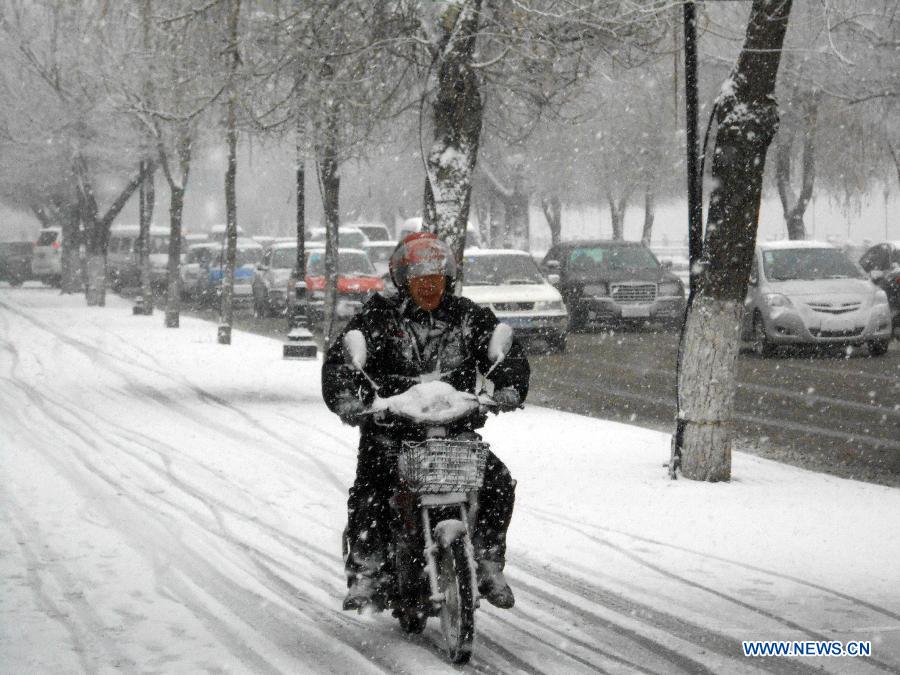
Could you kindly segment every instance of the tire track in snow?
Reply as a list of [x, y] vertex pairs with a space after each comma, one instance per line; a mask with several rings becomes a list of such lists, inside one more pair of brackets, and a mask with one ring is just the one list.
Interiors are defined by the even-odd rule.
[[[33, 541], [36, 547], [46, 550], [47, 544], [41, 545], [38, 528], [33, 526], [27, 528], [29, 535], [25, 534], [25, 526], [24, 511], [4, 488], [0, 481], [0, 494], [3, 494], [3, 503], [9, 507], [9, 511], [5, 514], [7, 523], [26, 562], [25, 573], [29, 581], [28, 588], [38, 608], [47, 616], [62, 626], [71, 639], [72, 649], [81, 665], [83, 672], [92, 672], [97, 665], [89, 660], [84, 644], [90, 641], [90, 636], [83, 636], [83, 632], [69, 616], [50, 596], [44, 589], [44, 579], [37, 570], [48, 568], [40, 560], [29, 540]], [[50, 573], [59, 581], [58, 576], [51, 568]], [[79, 613], [85, 608], [78, 606]], [[90, 623], [96, 626], [96, 619]], [[124, 661], [122, 656], [118, 655], [119, 660]], [[108, 646], [104, 641], [103, 648]], [[74, 597], [70, 600], [79, 600]]]
[[[735, 597], [681, 576], [662, 567], [645, 560], [641, 557], [607, 540], [593, 536], [564, 520], [553, 518], [544, 519], [575, 532], [596, 543], [614, 550], [637, 563], [662, 575], [725, 600], [742, 608], [770, 619], [808, 636], [813, 639], [826, 642], [830, 641], [832, 637], [801, 625], [792, 620], [746, 602]], [[691, 626], [697, 630], [704, 631], [711, 635], [735, 644], [735, 649], [729, 653], [735, 655], [737, 643], [726, 636], [714, 633], [672, 615], [666, 615], [645, 605], [643, 610], [664, 616], [670, 616], [672, 620], [683, 626]], [[896, 667], [870, 656], [864, 656], [857, 659], [892, 674], [896, 671]], [[573, 588], [586, 585], [591, 588], [596, 588], [570, 577]], [[570, 563], [571, 568], [589, 575], [590, 571]], [[531, 564], [532, 574], [539, 574], [540, 569], [537, 565]], [[775, 661], [776, 667], [782, 667], [783, 661]], [[600, 593], [614, 595], [597, 589]], [[784, 672], [797, 672], [792, 669]], [[525, 564], [517, 566], [526, 568]]]
[[[100, 361], [106, 369], [128, 382], [128, 372], [115, 364], [121, 363], [140, 368], [176, 383], [187, 387], [203, 402], [211, 405], [215, 404], [237, 414], [250, 422], [262, 432], [281, 443], [291, 451], [300, 453], [316, 466], [342, 494], [346, 489], [345, 481], [341, 480], [326, 463], [312, 453], [304, 450], [290, 440], [276, 434], [243, 411], [221, 398], [214, 395], [191, 383], [181, 375], [177, 376], [163, 370], [159, 370], [137, 362], [125, 361], [121, 355], [112, 353], [71, 337], [24, 313], [0, 301], [0, 305], [8, 309], [91, 359]], [[177, 412], [193, 422], [197, 422], [197, 414], [186, 409], [182, 403], [165, 394], [161, 389], [154, 388], [160, 403]], [[248, 443], [258, 444], [258, 438], [248, 436], [241, 430], [227, 425], [223, 422], [204, 421], [204, 425], [219, 433], [233, 433], [246, 439]]]
[[[269, 601], [224, 575], [213, 565], [181, 541], [180, 529], [154, 508], [149, 508], [144, 500], [158, 495], [132, 493], [71, 445], [66, 445], [79, 461], [75, 471], [81, 470], [114, 490], [119, 497], [126, 499], [137, 512], [137, 516], [128, 513], [130, 522], [141, 522], [140, 527], [117, 527], [129, 540], [135, 532], [139, 532], [134, 551], [163, 551], [166, 556], [174, 554], [179, 572], [189, 579], [194, 587], [207, 590], [210, 602], [220, 602], [249, 630], [268, 640], [270, 635], [261, 631], [260, 627], [272, 627], [274, 607]], [[173, 596], [173, 600], [183, 603], [198, 617], [205, 617], [205, 624], [218, 635], [235, 658], [255, 672], [279, 673], [283, 670], [271, 663], [249, 643], [232, 627], [225, 624], [218, 613], [206, 610], [206, 604], [186, 601], [183, 597], [192, 595], [190, 589], [181, 586], [181, 595]], [[91, 499], [94, 494], [72, 469], [54, 458], [42, 453], [46, 461], [54, 466], [87, 499]], [[297, 640], [297, 617], [283, 617], [276, 632], [283, 638], [278, 644], [286, 645]], [[301, 633], [304, 654], [321, 651], [319, 638]], [[124, 517], [121, 504], [112, 512], [101, 499], [100, 505], [104, 508], [111, 522], [118, 524]], [[165, 565], [154, 563], [161, 578], [173, 575], [171, 560]], [[306, 633], [318, 631], [314, 623], [306, 627]], [[157, 545], [148, 547], [148, 537]], [[81, 439], [83, 443], [89, 444], [89, 439]], [[245, 619], [244, 614], [255, 615]], [[210, 533], [206, 527], [203, 532]]]
[[[627, 537], [639, 541], [691, 554], [700, 557], [726, 563], [796, 583], [817, 590], [827, 593], [895, 620], [900, 621], [900, 614], [891, 610], [862, 599], [804, 579], [713, 554], [704, 553], [675, 544], [669, 543], [620, 530], [595, 524], [582, 524], [587, 528], [604, 533], [610, 533]], [[534, 515], [546, 519], [555, 519], [556, 524], [571, 528], [575, 526], [570, 521], [555, 513], [535, 507], [523, 507]]]

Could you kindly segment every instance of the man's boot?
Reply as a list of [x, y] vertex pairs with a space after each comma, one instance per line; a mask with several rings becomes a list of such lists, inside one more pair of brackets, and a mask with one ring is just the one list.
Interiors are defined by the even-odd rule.
[[376, 554], [362, 555], [351, 553], [345, 566], [348, 579], [348, 592], [344, 599], [342, 609], [348, 611], [357, 610], [361, 611], [368, 608], [381, 611], [381, 597], [382, 575], [384, 564], [384, 556]]
[[502, 559], [493, 559], [489, 557], [479, 559], [477, 567], [478, 590], [482, 597], [496, 607], [504, 609], [512, 608], [515, 601], [514, 595], [503, 574], [503, 570], [505, 563]]

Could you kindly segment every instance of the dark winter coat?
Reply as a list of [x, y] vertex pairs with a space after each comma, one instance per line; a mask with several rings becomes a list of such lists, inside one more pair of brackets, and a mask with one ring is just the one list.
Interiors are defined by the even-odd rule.
[[[477, 371], [486, 373], [491, 365], [487, 352], [489, 342], [498, 321], [493, 312], [476, 304], [469, 299], [447, 294], [437, 309], [429, 313], [418, 308], [408, 297], [374, 295], [334, 341], [326, 353], [322, 374], [322, 391], [326, 403], [335, 413], [340, 400], [352, 396], [368, 404], [374, 397], [375, 392], [364, 376], [349, 366], [342, 339], [347, 330], [360, 330], [365, 337], [368, 356], [365, 371], [380, 387], [379, 395], [385, 397], [401, 393], [421, 381], [440, 379], [460, 390], [475, 393]], [[518, 341], [514, 341], [511, 351], [489, 376], [495, 388], [514, 387], [523, 403], [527, 395], [530, 371], [525, 353]], [[364, 422], [362, 433], [367, 436], [369, 422]], [[483, 426], [482, 419], [470, 428]]]

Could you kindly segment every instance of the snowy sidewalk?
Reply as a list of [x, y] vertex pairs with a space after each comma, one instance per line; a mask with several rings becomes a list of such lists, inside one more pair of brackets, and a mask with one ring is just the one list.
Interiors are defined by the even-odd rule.
[[[389, 616], [363, 617], [339, 612], [343, 589], [340, 538], [355, 458], [356, 430], [342, 425], [322, 404], [319, 389], [319, 362], [283, 362], [279, 341], [236, 331], [230, 348], [217, 345], [215, 325], [183, 317], [180, 330], [164, 330], [162, 316], [133, 317], [127, 302], [111, 296], [107, 308], [86, 308], [82, 297], [67, 297], [45, 288], [0, 289], [0, 594], [0, 671], [14, 673], [105, 672], [453, 672], [443, 661], [434, 619], [422, 637], [409, 640]], [[900, 490], [817, 474], [737, 453], [732, 483], [711, 485], [665, 478], [669, 438], [658, 432], [529, 406], [523, 411], [490, 419], [484, 435], [519, 481], [510, 536], [509, 574], [518, 598], [514, 611], [479, 609], [473, 670], [493, 672], [836, 672], [900, 672]], [[763, 640], [872, 640], [871, 658], [743, 657], [740, 641]]]

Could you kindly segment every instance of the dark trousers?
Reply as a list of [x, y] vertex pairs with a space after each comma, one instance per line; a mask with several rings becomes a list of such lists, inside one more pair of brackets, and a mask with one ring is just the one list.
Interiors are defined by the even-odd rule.
[[[396, 452], [399, 447], [399, 441], [384, 434], [363, 435], [360, 445], [355, 482], [349, 491], [347, 537], [347, 579], [353, 579], [364, 568], [380, 567], [387, 544], [391, 536], [391, 520], [394, 516], [389, 500], [394, 491]], [[493, 453], [488, 452], [483, 485], [478, 494], [479, 506], [473, 533], [473, 543], [477, 557], [503, 562], [505, 558], [506, 533], [510, 523], [514, 504], [515, 483], [508, 469]]]

